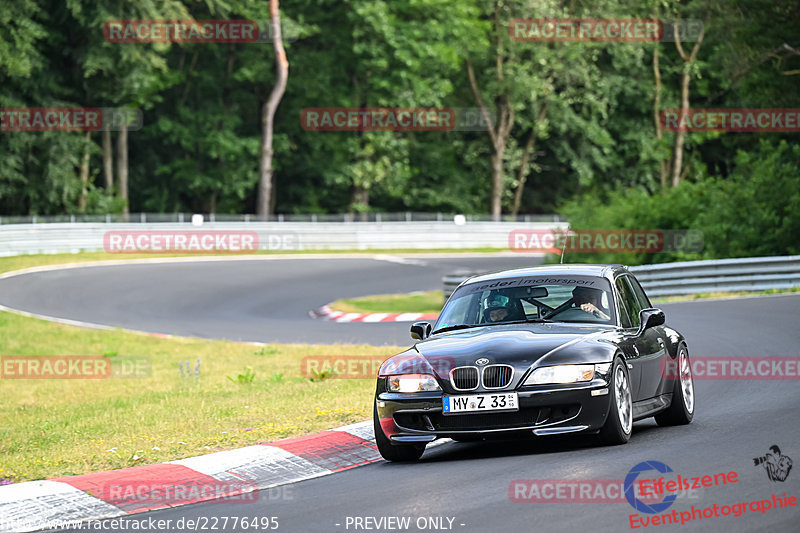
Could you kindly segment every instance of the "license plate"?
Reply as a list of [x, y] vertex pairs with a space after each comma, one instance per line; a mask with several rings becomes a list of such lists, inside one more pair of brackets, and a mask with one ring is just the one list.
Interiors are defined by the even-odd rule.
[[518, 396], [516, 392], [508, 393], [486, 394], [477, 395], [447, 396], [443, 396], [443, 414], [451, 414], [471, 412], [496, 411], [516, 411], [519, 409], [518, 404]]

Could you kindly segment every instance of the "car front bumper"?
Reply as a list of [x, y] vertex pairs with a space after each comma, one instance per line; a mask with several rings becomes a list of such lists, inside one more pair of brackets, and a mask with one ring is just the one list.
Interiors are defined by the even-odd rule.
[[[604, 424], [609, 413], [611, 394], [606, 380], [598, 378], [589, 383], [527, 387], [517, 390], [520, 408], [516, 411], [494, 411], [458, 414], [443, 414], [443, 395], [458, 396], [450, 393], [385, 393], [385, 379], [378, 378], [376, 397], [376, 408], [381, 427], [385, 435], [395, 442], [427, 442], [444, 437], [470, 436], [475, 437], [487, 436], [510, 437], [516, 433], [541, 436], [558, 434], [583, 432], [592, 433], [598, 431]], [[488, 394], [513, 391], [472, 391], [468, 394]]]

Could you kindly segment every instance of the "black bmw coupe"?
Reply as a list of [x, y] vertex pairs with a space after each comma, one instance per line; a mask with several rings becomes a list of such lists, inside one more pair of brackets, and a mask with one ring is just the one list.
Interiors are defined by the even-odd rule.
[[412, 348], [385, 361], [379, 370], [374, 411], [374, 427], [377, 445], [384, 459], [395, 461], [419, 460], [427, 443], [446, 436], [455, 440], [475, 440], [489, 437], [540, 436], [574, 433], [595, 433], [603, 444], [623, 444], [630, 439], [633, 421], [653, 416], [659, 425], [689, 424], [694, 416], [695, 398], [686, 340], [679, 332], [665, 325], [665, 313], [653, 307], [638, 281], [625, 267], [617, 265], [555, 265], [505, 271], [468, 278], [452, 293], [433, 327], [424, 321], [411, 325], [411, 336], [418, 341]]

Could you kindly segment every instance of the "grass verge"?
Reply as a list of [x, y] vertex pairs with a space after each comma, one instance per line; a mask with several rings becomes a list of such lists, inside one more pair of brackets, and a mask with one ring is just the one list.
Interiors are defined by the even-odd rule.
[[154, 258], [177, 257], [187, 258], [194, 257], [208, 257], [206, 256], [241, 258], [250, 255], [262, 256], [267, 255], [283, 255], [326, 254], [346, 255], [351, 254], [367, 255], [400, 254], [405, 255], [443, 253], [451, 254], [470, 253], [483, 253], [490, 254], [509, 251], [505, 249], [487, 248], [470, 248], [468, 249], [432, 249], [428, 250], [412, 249], [341, 250], [314, 250], [262, 251], [255, 254], [205, 254], [179, 253], [126, 253], [86, 252], [71, 254], [46, 254], [0, 257], [0, 272], [47, 265], [96, 261], [121, 260], [140, 260]]
[[[372, 355], [388, 357], [402, 348], [357, 345], [269, 345], [261, 347], [226, 341], [216, 341], [188, 338], [158, 338], [117, 330], [111, 331], [76, 328], [0, 311], [0, 356], [88, 355], [114, 357], [139, 356], [150, 362], [148, 376], [137, 378], [77, 379], [0, 379], [0, 483], [42, 479], [161, 462], [305, 434], [371, 418], [374, 379], [325, 379], [312, 381], [302, 376], [301, 359], [316, 355]], [[0, 257], [0, 272], [42, 265], [109, 259], [143, 258], [142, 254], [118, 255], [101, 253]], [[199, 373], [194, 373], [199, 359]]]
[[330, 305], [333, 310], [350, 313], [437, 313], [441, 310], [443, 303], [443, 291], [438, 290], [425, 292], [416, 292], [404, 294], [397, 294], [377, 295], [355, 298], [338, 300]]
[[651, 303], [670, 303], [690, 301], [702, 299], [715, 299], [736, 298], [789, 293], [800, 292], [800, 287], [794, 287], [790, 289], [770, 289], [762, 291], [756, 291], [748, 292], [744, 291], [734, 292], [714, 292], [685, 295], [651, 298]]
[[[0, 379], [0, 480], [24, 481], [155, 463], [318, 431], [370, 418], [374, 384], [373, 379], [327, 379], [312, 381], [302, 376], [301, 358], [314, 355], [378, 355], [387, 357], [400, 350], [362, 345], [268, 345], [262, 347], [231, 342], [183, 338], [157, 338], [120, 331], [86, 330], [3, 312], [0, 316], [0, 354], [4, 356], [23, 355], [107, 355], [112, 361], [119, 356], [144, 356], [151, 365], [147, 377], [94, 379]], [[253, 380], [248, 383], [247, 374], [250, 366]], [[194, 373], [199, 359], [199, 373]], [[185, 364], [182, 378], [180, 364]]]

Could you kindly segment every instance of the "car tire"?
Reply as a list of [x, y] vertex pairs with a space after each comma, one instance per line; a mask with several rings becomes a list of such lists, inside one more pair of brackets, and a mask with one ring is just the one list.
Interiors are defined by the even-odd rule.
[[695, 398], [692, 371], [687, 348], [682, 344], [678, 350], [677, 360], [679, 373], [678, 379], [673, 379], [672, 398], [670, 406], [664, 411], [654, 416], [656, 423], [660, 426], [669, 426], [689, 424], [692, 420], [695, 408]]
[[598, 436], [600, 443], [606, 445], [615, 445], [627, 443], [632, 433], [633, 415], [631, 385], [627, 366], [620, 357], [616, 357], [612, 366], [611, 381], [609, 385], [610, 392], [609, 397], [609, 412], [604, 425], [601, 429]]
[[377, 407], [374, 407], [373, 421], [377, 448], [383, 458], [388, 461], [397, 462], [413, 462], [419, 460], [425, 449], [425, 444], [393, 444], [387, 436], [383, 433], [377, 413]]

